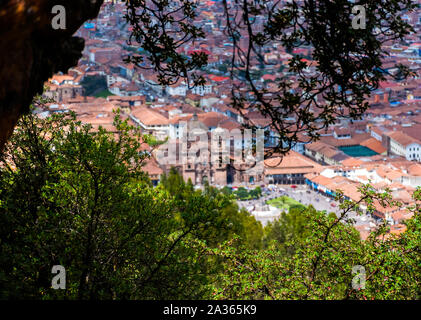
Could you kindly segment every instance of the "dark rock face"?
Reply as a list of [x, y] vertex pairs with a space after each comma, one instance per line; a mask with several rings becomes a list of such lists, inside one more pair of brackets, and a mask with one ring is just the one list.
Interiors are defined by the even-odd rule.
[[[20, 116], [27, 112], [34, 96], [42, 92], [44, 83], [54, 74], [60, 71], [65, 72], [71, 67], [76, 65], [82, 55], [81, 53], [84, 47], [84, 39], [72, 36], [84, 22], [97, 16], [103, 0], [0, 0], [0, 150], [10, 136]], [[57, 5], [65, 7], [66, 19], [66, 29], [55, 30], [52, 26], [52, 20], [57, 14], [52, 14], [52, 8]]]

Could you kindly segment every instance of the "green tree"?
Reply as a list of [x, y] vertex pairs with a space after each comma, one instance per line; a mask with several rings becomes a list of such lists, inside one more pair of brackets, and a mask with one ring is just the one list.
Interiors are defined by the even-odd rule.
[[161, 178], [161, 184], [168, 190], [171, 195], [182, 195], [182, 194], [185, 190], [186, 185], [181, 175], [180, 175], [175, 167], [171, 167], [168, 176], [164, 173]]
[[108, 91], [107, 81], [105, 76], [86, 76], [81, 82], [82, 88], [83, 86], [85, 96], [94, 96], [98, 94], [103, 94]]
[[311, 232], [308, 215], [314, 214], [317, 211], [312, 207], [307, 208], [303, 206], [303, 208], [298, 208], [290, 207], [288, 212], [283, 211], [278, 219], [272, 222], [269, 222], [265, 227], [265, 236], [264, 241], [266, 248], [273, 244], [286, 253], [294, 252], [294, 247], [287, 247], [286, 244], [293, 243], [306, 238]]
[[[74, 114], [54, 114], [44, 120], [31, 114], [22, 118], [16, 131], [0, 157], [0, 298], [11, 298], [152, 299], [200, 298], [207, 294], [211, 279], [223, 267], [192, 244], [193, 240], [205, 241], [211, 248], [238, 235], [243, 238], [242, 245], [251, 248], [260, 247], [263, 234], [262, 226], [249, 213], [239, 210], [233, 198], [209, 186], [203, 190], [194, 190], [191, 181], [185, 183], [174, 167], [167, 176], [163, 175], [162, 184], [154, 189], [142, 167], [147, 155], [141, 152], [142, 134], [117, 115], [114, 124], [118, 131], [117, 137], [101, 128], [95, 132], [90, 125], [84, 125], [77, 121]], [[51, 289], [52, 265], [63, 265], [66, 270], [68, 288], [64, 291]]]
[[249, 199], [249, 192], [243, 187], [239, 187], [234, 193], [239, 200], [245, 200]]
[[257, 222], [253, 216], [245, 210], [240, 210], [233, 196], [208, 185], [205, 186], [204, 190], [194, 190], [193, 186], [191, 182], [186, 184], [177, 170], [173, 166], [168, 175], [162, 175], [161, 183], [179, 202], [181, 211], [185, 210], [184, 206], [188, 203], [194, 203], [191, 198], [197, 198], [197, 203], [202, 203], [202, 207], [206, 205], [208, 209], [213, 212], [212, 220], [207, 221], [195, 234], [195, 238], [205, 241], [209, 247], [214, 247], [223, 242], [232, 239], [235, 234], [240, 237], [239, 242], [250, 248], [258, 248], [262, 246], [263, 228], [260, 222]]
[[231, 195], [232, 193], [232, 188], [225, 186], [221, 189], [222, 193], [223, 193], [227, 195]]
[[262, 192], [261, 187], [260, 188], [259, 186], [254, 189], [249, 191], [249, 194], [252, 199], [257, 199], [261, 197], [262, 196]]
[[[361, 189], [363, 196], [359, 204], [344, 199], [341, 205], [342, 212], [338, 217], [309, 209], [295, 215], [306, 219], [297, 224], [298, 220], [273, 224], [269, 229], [278, 224], [283, 230], [274, 230], [268, 235], [275, 240], [266, 250], [249, 250], [245, 248], [233, 246], [231, 241], [213, 250], [206, 249], [209, 255], [221, 257], [224, 262], [224, 272], [219, 274], [214, 282], [213, 297], [220, 299], [419, 299], [421, 292], [420, 288], [421, 280], [421, 239], [420, 235], [421, 225], [420, 217], [421, 211], [421, 188], [414, 193], [414, 198], [419, 203], [412, 210], [414, 214], [413, 218], [405, 222], [407, 230], [399, 235], [390, 234], [387, 220], [365, 240], [361, 240], [351, 220], [347, 218], [347, 213], [356, 209], [364, 201], [371, 211], [374, 200], [384, 205], [396, 205], [387, 192], [378, 195], [370, 186], [365, 186]], [[363, 267], [365, 271], [365, 288], [359, 287], [357, 282], [352, 285], [356, 275], [353, 271], [355, 267]], [[287, 254], [276, 244], [277, 238], [288, 248], [295, 248]], [[309, 232], [299, 226], [308, 226]]]
[[[189, 239], [211, 229], [218, 215], [214, 214], [223, 208], [220, 199], [213, 199], [197, 192], [190, 193], [188, 197], [175, 197], [164, 187], [153, 188], [142, 167], [145, 156], [141, 156], [141, 133], [116, 116], [115, 125], [119, 132], [117, 137], [101, 128], [94, 132], [90, 125], [83, 125], [75, 119], [74, 115], [55, 115], [45, 119], [40, 119], [33, 115], [23, 117], [0, 159], [0, 297], [5, 298], [54, 298], [109, 299], [200, 298], [206, 290], [213, 266], [187, 243]], [[52, 265], [63, 265], [67, 270], [67, 291], [51, 289]], [[191, 184], [186, 186], [172, 173], [168, 180], [174, 185], [173, 181], [182, 184], [186, 192], [191, 190]]]

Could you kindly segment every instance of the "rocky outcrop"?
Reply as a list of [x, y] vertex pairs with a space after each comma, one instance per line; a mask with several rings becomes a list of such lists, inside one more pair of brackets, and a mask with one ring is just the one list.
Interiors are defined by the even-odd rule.
[[[65, 72], [71, 67], [76, 65], [81, 56], [84, 45], [83, 39], [72, 36], [84, 22], [97, 16], [103, 0], [0, 0], [0, 149], [10, 136], [20, 116], [28, 110], [34, 96], [42, 92], [44, 82], [55, 73], [60, 71]], [[57, 14], [52, 13], [52, 8], [57, 5], [64, 6], [66, 19], [66, 28], [55, 30], [52, 26], [52, 20]]]

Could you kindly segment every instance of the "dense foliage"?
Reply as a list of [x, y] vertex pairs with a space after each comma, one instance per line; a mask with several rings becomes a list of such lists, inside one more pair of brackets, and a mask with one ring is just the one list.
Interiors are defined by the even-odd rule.
[[84, 90], [84, 95], [87, 96], [94, 96], [104, 94], [108, 89], [106, 78], [105, 76], [97, 75], [93, 76], [86, 76], [81, 82], [81, 84]]
[[[306, 210], [292, 209], [289, 214], [282, 215], [280, 219], [266, 227], [265, 250], [253, 250], [231, 246], [226, 244], [216, 249], [208, 249], [208, 255], [224, 257], [224, 272], [219, 273], [215, 282], [213, 297], [220, 299], [403, 299], [421, 299], [421, 235], [420, 206], [413, 207], [414, 217], [406, 222], [407, 230], [399, 236], [388, 232], [390, 226], [384, 225], [370, 235], [365, 241], [361, 240], [357, 231], [353, 228], [352, 223], [347, 217], [347, 212], [356, 208], [354, 203], [344, 201], [342, 214], [338, 217], [333, 214], [327, 215], [310, 207]], [[367, 186], [362, 190], [368, 203], [373, 199], [384, 199], [384, 194], [376, 194]], [[421, 201], [421, 188], [413, 194], [416, 200]], [[365, 273], [364, 283], [360, 278], [362, 267]]]
[[304, 209], [306, 205], [301, 204], [300, 202], [285, 195], [282, 196], [268, 201], [267, 202], [267, 203], [280, 209], [287, 212], [290, 210], [295, 208], [300, 209]]
[[257, 199], [261, 197], [262, 196], [262, 192], [261, 187], [257, 187], [253, 189], [247, 190], [247, 189], [243, 187], [239, 187], [238, 189], [232, 192], [236, 197], [239, 200], [243, 200], [241, 201], [248, 200]]
[[[60, 114], [42, 120], [32, 115], [24, 116], [0, 159], [0, 298], [55, 298], [59, 297], [87, 299], [138, 298], [148, 299], [161, 298], [199, 298], [203, 296], [211, 276], [220, 266], [187, 244], [188, 239], [197, 239], [213, 246], [231, 238], [234, 233], [243, 237], [245, 246], [260, 247], [262, 226], [244, 212], [240, 212], [232, 199], [210, 187], [203, 191], [194, 191], [191, 184], [187, 186], [174, 171], [162, 185], [153, 188], [147, 176], [142, 170], [142, 165], [146, 159], [140, 151], [140, 133], [117, 116], [115, 122], [119, 137], [102, 129], [94, 132], [90, 125], [82, 125], [74, 116]], [[67, 291], [51, 289], [52, 265], [62, 265], [67, 269]]]
[[[413, 208], [414, 216], [407, 224], [407, 231], [400, 236], [387, 233], [387, 224], [363, 242], [358, 233], [347, 218], [347, 213], [358, 205], [342, 198], [342, 216], [327, 215], [312, 208], [294, 208], [263, 229], [253, 216], [238, 208], [232, 195], [209, 186], [196, 191], [191, 182], [184, 182], [175, 169], [163, 176], [160, 186], [153, 187], [141, 166], [148, 160], [141, 150], [141, 134], [116, 115], [117, 135], [76, 122], [74, 115], [56, 114], [44, 120], [31, 115], [23, 117], [0, 159], [0, 297], [36, 299], [187, 299], [213, 298], [316, 299], [415, 299], [420, 297], [421, 254], [420, 206]], [[66, 290], [51, 289], [52, 265], [63, 265], [67, 271]], [[367, 274], [366, 288], [359, 291], [352, 288], [352, 268], [357, 265], [365, 266]], [[387, 193], [378, 195], [367, 185], [361, 191], [369, 208], [376, 198], [387, 206], [389, 200]], [[421, 201], [421, 190], [417, 190], [413, 198]]]

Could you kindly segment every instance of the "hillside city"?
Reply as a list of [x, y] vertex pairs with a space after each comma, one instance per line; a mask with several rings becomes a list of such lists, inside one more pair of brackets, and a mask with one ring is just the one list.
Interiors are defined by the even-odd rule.
[[[379, 88], [372, 92], [369, 100], [370, 108], [359, 121], [338, 116], [336, 123], [322, 132], [318, 141], [309, 143], [305, 133], [300, 133], [300, 139], [285, 156], [275, 155], [263, 161], [261, 170], [236, 170], [230, 163], [212, 161], [210, 157], [202, 161], [166, 163], [159, 156], [168, 145], [181, 149], [184, 137], [182, 131], [198, 128], [210, 134], [221, 128], [231, 132], [243, 127], [245, 115], [230, 106], [232, 85], [229, 71], [232, 54], [231, 46], [223, 32], [223, 9], [221, 1], [200, 1], [197, 21], [211, 37], [180, 48], [181, 52], [187, 56], [201, 52], [208, 55], [208, 66], [200, 72], [206, 81], [206, 85], [193, 87], [182, 81], [166, 86], [160, 85], [155, 70], [142, 69], [124, 62], [124, 58], [134, 52], [142, 53], [136, 46], [127, 43], [131, 30], [124, 17], [126, 5], [117, 1], [106, 1], [97, 19], [84, 24], [76, 35], [85, 38], [85, 49], [77, 67], [70, 69], [67, 74], [56, 74], [45, 85], [44, 96], [55, 100], [36, 112], [42, 117], [57, 112], [74, 111], [81, 122], [91, 124], [95, 130], [100, 126], [112, 132], [116, 130], [113, 125], [114, 110], [120, 109], [123, 117], [132, 125], [140, 128], [143, 133], [154, 136], [159, 141], [168, 139], [161, 149], [145, 147], [151, 157], [143, 168], [155, 185], [159, 183], [161, 175], [175, 166], [186, 181], [190, 179], [198, 189], [206, 183], [221, 188], [253, 190], [259, 186], [263, 194], [258, 198], [242, 199], [238, 203], [264, 224], [277, 218], [283, 207], [276, 204], [276, 199], [286, 196], [304, 205], [312, 205], [318, 210], [339, 213], [338, 204], [335, 200], [336, 190], [341, 190], [346, 198], [356, 201], [360, 200], [359, 185], [369, 183], [380, 192], [390, 189], [394, 200], [401, 202], [403, 207], [384, 207], [377, 203], [374, 213], [365, 212], [361, 215], [351, 214], [363, 240], [376, 226], [378, 221], [385, 218], [391, 225], [391, 232], [398, 233], [405, 231], [404, 221], [413, 215], [406, 209], [415, 203], [411, 195], [421, 184], [421, 79], [416, 77], [403, 81], [381, 82]], [[406, 43], [392, 43], [386, 48], [390, 55], [384, 59], [384, 71], [393, 73], [395, 64], [408, 65], [415, 73], [421, 70], [421, 41], [419, 35], [421, 24], [421, 12], [401, 16], [412, 25], [416, 32], [408, 37]], [[295, 53], [306, 57], [308, 75], [315, 74], [315, 66], [311, 60], [311, 48], [302, 47], [289, 53], [282, 47], [263, 48], [265, 67], [258, 82], [261, 87], [270, 89], [279, 77], [287, 76], [294, 81], [294, 74], [288, 72], [288, 61]], [[276, 139], [276, 133], [271, 126], [271, 121], [258, 112], [245, 110], [247, 118]], [[252, 67], [259, 71], [258, 65]]]

